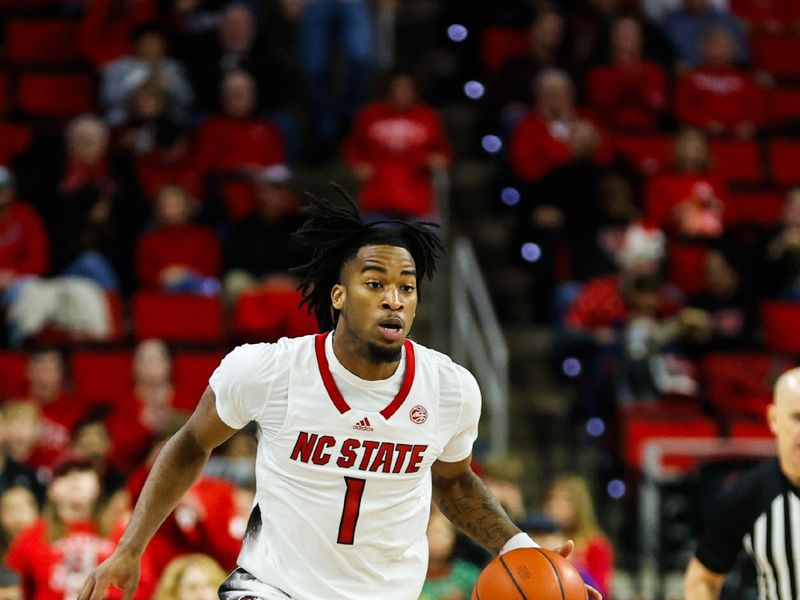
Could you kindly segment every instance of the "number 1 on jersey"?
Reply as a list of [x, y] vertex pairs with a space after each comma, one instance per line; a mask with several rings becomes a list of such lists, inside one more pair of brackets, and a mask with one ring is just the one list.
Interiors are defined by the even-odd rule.
[[346, 490], [340, 523], [337, 542], [340, 544], [353, 545], [354, 541], [354, 534], [360, 511], [360, 506], [366, 480], [358, 478], [344, 477], [346, 486]]

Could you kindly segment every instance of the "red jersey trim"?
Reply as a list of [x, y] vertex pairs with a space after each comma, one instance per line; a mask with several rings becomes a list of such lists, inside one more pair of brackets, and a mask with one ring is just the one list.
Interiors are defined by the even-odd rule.
[[[351, 408], [342, 395], [333, 378], [325, 352], [325, 341], [330, 332], [316, 335], [315, 342], [315, 350], [319, 371], [328, 394], [337, 410], [342, 414], [348, 412]], [[406, 361], [404, 377], [400, 388], [394, 399], [379, 413], [387, 420], [394, 415], [407, 398], [413, 384], [415, 375], [415, 356], [413, 345], [409, 340], [404, 340], [404, 346], [406, 353]]]

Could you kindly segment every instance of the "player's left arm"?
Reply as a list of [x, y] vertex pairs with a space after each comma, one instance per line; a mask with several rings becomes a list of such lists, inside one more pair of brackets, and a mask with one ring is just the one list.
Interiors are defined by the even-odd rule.
[[433, 498], [441, 511], [453, 524], [475, 541], [495, 554], [499, 554], [507, 542], [522, 531], [515, 526], [497, 500], [482, 481], [471, 469], [471, 456], [463, 460], [456, 462], [435, 461], [432, 468]]
[[[432, 467], [433, 498], [440, 510], [452, 523], [476, 542], [496, 554], [518, 548], [538, 546], [530, 537], [515, 526], [498, 501], [471, 468], [471, 455], [465, 459], [455, 462], [435, 461]], [[575, 547], [571, 540], [555, 551], [567, 558]], [[602, 600], [602, 594], [587, 584], [587, 594], [591, 600]]]

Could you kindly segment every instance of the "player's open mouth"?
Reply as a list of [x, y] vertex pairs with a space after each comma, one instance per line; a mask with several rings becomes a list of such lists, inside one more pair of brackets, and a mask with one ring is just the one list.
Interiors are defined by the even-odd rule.
[[378, 324], [378, 328], [385, 339], [392, 340], [400, 339], [404, 333], [404, 329], [402, 321], [397, 318], [388, 319]]

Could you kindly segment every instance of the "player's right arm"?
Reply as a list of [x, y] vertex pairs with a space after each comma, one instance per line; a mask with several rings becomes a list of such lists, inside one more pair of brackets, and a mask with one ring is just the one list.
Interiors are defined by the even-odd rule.
[[140, 560], [145, 548], [158, 529], [183, 496], [199, 477], [213, 449], [232, 436], [236, 431], [221, 420], [217, 412], [215, 395], [209, 386], [205, 391], [195, 411], [186, 424], [167, 442], [154, 464], [125, 531], [115, 552], [91, 573], [79, 595], [77, 600], [101, 600], [110, 584], [123, 589], [123, 600], [131, 600], [138, 585]]
[[694, 556], [688, 564], [684, 580], [685, 600], [718, 600], [725, 576], [710, 570]]

